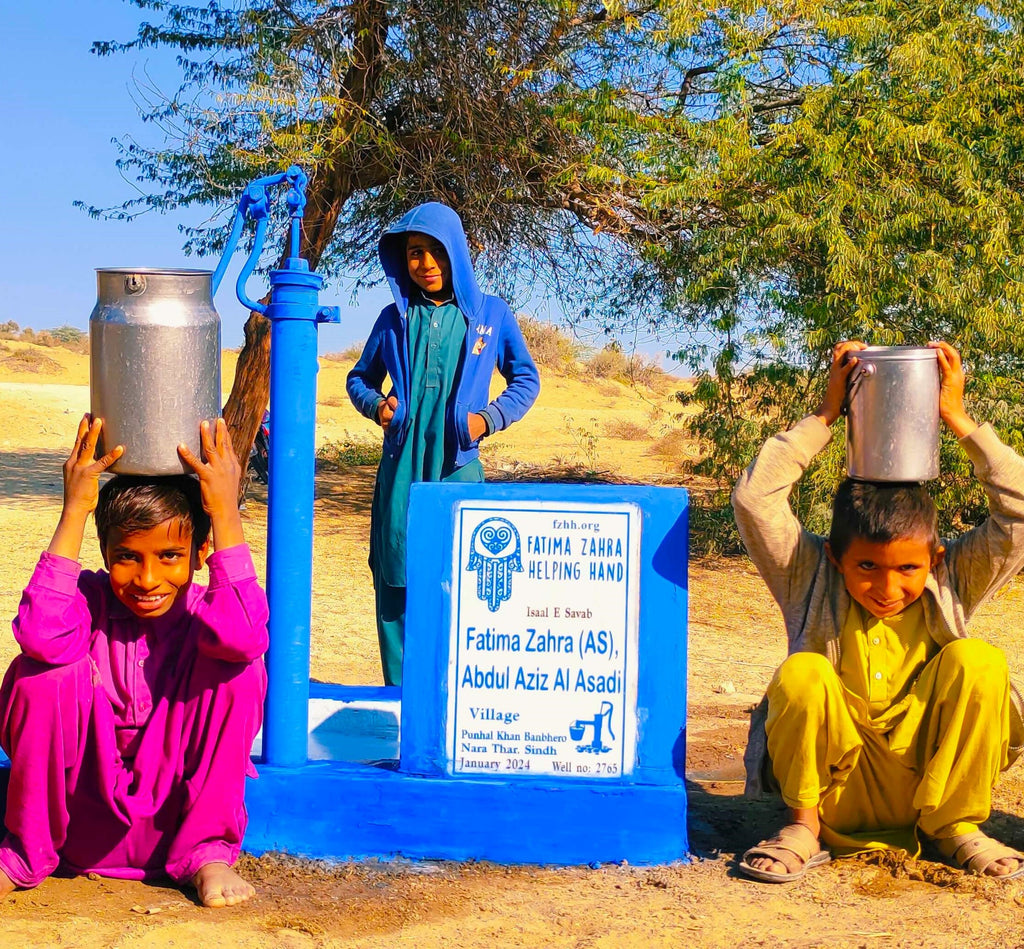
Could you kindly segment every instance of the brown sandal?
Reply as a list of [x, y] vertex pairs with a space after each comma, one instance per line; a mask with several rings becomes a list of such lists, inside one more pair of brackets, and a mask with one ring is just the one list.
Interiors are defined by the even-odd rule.
[[[775, 837], [764, 840], [746, 851], [738, 867], [743, 874], [759, 881], [777, 883], [793, 882], [802, 878], [810, 870], [828, 863], [831, 859], [828, 851], [821, 848], [818, 840], [806, 825], [793, 823], [783, 827]], [[788, 872], [780, 873], [751, 866], [749, 860], [764, 857], [783, 864]]]
[[[998, 880], [1007, 880], [1024, 875], [1024, 854], [1005, 845], [979, 830], [970, 833], [946, 838], [933, 838], [933, 842], [944, 857], [951, 860], [965, 872]], [[989, 874], [985, 872], [990, 865], [999, 860], [1012, 857], [1018, 861], [1017, 869], [1005, 874]]]

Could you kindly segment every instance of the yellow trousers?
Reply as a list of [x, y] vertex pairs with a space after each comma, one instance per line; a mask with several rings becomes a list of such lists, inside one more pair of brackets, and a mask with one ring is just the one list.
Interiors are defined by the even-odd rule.
[[818, 807], [824, 844], [841, 852], [898, 846], [918, 854], [917, 828], [933, 838], [971, 832], [990, 815], [992, 789], [1001, 770], [1007, 766], [1010, 704], [1008, 671], [1003, 652], [980, 640], [966, 639], [948, 644], [927, 664], [905, 697], [881, 714], [871, 718], [866, 701], [846, 689], [828, 658], [815, 653], [794, 653], [779, 667], [768, 689], [769, 710], [766, 725], [769, 755], [786, 804], [792, 807]]

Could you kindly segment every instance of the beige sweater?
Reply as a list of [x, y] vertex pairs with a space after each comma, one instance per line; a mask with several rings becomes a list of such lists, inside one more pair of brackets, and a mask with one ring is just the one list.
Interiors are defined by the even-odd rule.
[[[832, 432], [819, 418], [809, 415], [789, 430], [770, 439], [738, 481], [732, 496], [737, 527], [749, 554], [782, 611], [788, 638], [788, 653], [808, 651], [826, 655], [837, 669], [840, 661], [840, 633], [852, 602], [841, 575], [825, 555], [825, 538], [805, 530], [790, 509], [789, 495], [814, 456], [828, 444]], [[976, 610], [1024, 567], [1024, 459], [1003, 443], [987, 423], [960, 440], [989, 499], [990, 515], [981, 524], [954, 540], [943, 541], [947, 550], [943, 562], [929, 575], [922, 598], [928, 632], [941, 645], [968, 636], [966, 625]], [[753, 797], [775, 788], [766, 749], [765, 722], [768, 702], [765, 698], [752, 715], [745, 761], [747, 773], [746, 793]], [[1012, 688], [1010, 763], [1024, 750], [1024, 706], [1017, 688]]]

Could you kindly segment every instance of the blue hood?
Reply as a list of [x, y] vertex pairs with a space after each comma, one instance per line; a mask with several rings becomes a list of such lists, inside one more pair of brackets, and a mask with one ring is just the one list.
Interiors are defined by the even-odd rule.
[[453, 289], [457, 305], [468, 319], [473, 320], [479, 315], [484, 298], [476, 280], [462, 223], [457, 213], [446, 205], [436, 202], [428, 202], [410, 210], [383, 234], [378, 245], [379, 257], [400, 314], [404, 317], [411, 297], [418, 289], [409, 276], [405, 250], [405, 236], [411, 232], [424, 233], [440, 241], [447, 251], [451, 264]]

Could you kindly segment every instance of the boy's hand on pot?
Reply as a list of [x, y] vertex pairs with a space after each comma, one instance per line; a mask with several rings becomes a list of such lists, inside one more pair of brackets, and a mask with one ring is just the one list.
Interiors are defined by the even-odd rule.
[[200, 427], [200, 438], [203, 454], [207, 457], [205, 462], [199, 458], [184, 444], [178, 446], [178, 452], [183, 461], [198, 475], [204, 508], [216, 525], [217, 518], [237, 516], [238, 492], [241, 475], [241, 466], [234, 451], [225, 421], [219, 418], [213, 431], [208, 421], [204, 420]]
[[69, 513], [73, 511], [86, 517], [97, 507], [99, 488], [99, 476], [125, 453], [124, 446], [116, 446], [99, 459], [95, 459], [95, 450], [102, 427], [102, 419], [92, 419], [86, 414], [80, 422], [71, 454], [63, 467], [64, 495], [64, 510]]
[[939, 403], [940, 416], [946, 424], [959, 438], [974, 430], [977, 426], [967, 413], [964, 404], [965, 375], [961, 357], [958, 351], [946, 341], [929, 342], [928, 346], [935, 350], [941, 376]]
[[398, 405], [397, 398], [392, 395], [382, 401], [378, 407], [378, 420], [384, 432], [386, 433], [393, 418]]
[[812, 413], [829, 426], [835, 422], [841, 414], [846, 399], [848, 383], [852, 372], [859, 362], [856, 353], [867, 348], [866, 344], [860, 341], [842, 341], [833, 348], [832, 359], [826, 391], [821, 403]]
[[80, 422], [71, 455], [63, 466], [64, 496], [62, 512], [53, 536], [47, 550], [52, 554], [74, 560], [78, 560], [87, 520], [98, 504], [99, 476], [119, 458], [124, 454], [124, 446], [118, 445], [98, 460], [94, 456], [102, 425], [102, 419], [91, 419], [87, 413]]
[[474, 442], [478, 440], [486, 434], [487, 426], [485, 421], [482, 415], [478, 413], [468, 413], [467, 422], [470, 440]]

